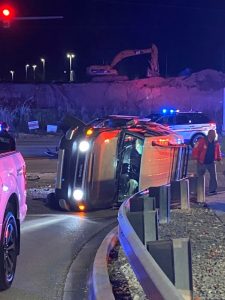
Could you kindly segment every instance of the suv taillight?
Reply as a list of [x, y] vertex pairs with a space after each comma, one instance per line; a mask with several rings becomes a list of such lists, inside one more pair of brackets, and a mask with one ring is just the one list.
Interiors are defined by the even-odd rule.
[[210, 124], [210, 127], [215, 128], [216, 127], [216, 123], [212, 121], [208, 124]]

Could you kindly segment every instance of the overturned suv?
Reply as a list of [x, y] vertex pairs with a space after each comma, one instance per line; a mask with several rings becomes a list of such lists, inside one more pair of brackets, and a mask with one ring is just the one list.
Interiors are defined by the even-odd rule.
[[122, 122], [117, 127], [117, 122], [111, 122], [112, 126], [109, 123], [105, 124], [101, 119], [85, 126], [85, 124], [73, 127], [62, 137], [59, 147], [57, 176], [56, 181], [55, 193], [48, 194], [48, 201], [53, 205], [58, 206], [65, 210], [72, 211], [92, 210], [112, 207], [113, 205], [118, 204], [131, 195], [148, 187], [154, 187], [170, 183], [173, 178], [178, 179], [186, 175], [187, 155], [185, 155], [186, 147], [183, 143], [182, 137], [159, 124], [153, 123], [138, 123], [137, 119], [132, 124], [131, 120]]

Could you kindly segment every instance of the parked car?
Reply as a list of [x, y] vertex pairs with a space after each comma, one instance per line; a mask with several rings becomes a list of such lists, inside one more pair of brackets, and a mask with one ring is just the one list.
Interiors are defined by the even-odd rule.
[[[178, 177], [185, 175], [186, 169], [182, 166], [185, 160], [184, 156], [178, 155], [179, 149], [183, 150], [182, 137], [161, 125], [154, 123], [134, 123], [129, 120], [127, 124], [110, 127], [113, 123], [104, 123], [104, 120], [95, 121], [85, 126], [70, 128], [62, 139], [59, 146], [57, 174], [55, 192], [48, 195], [48, 201], [49, 205], [59, 207], [66, 210], [75, 211], [108, 208], [123, 201], [125, 197], [151, 186], [158, 186], [169, 183], [176, 173]], [[111, 120], [122, 120], [123, 116], [112, 117]], [[178, 167], [181, 161], [182, 167]], [[177, 173], [178, 168], [180, 173]]]
[[209, 130], [212, 129], [216, 130], [216, 124], [205, 114], [201, 112], [182, 112], [175, 110], [163, 110], [162, 113], [154, 113], [147, 115], [145, 120], [147, 120], [159, 123], [169, 128], [179, 134], [183, 136], [185, 142], [190, 144], [193, 148], [198, 139], [207, 135]]
[[11, 151], [0, 154], [0, 202], [0, 231], [1, 235], [0, 242], [0, 290], [8, 289], [12, 284], [14, 277], [16, 268], [17, 256], [20, 251], [20, 223], [24, 220], [27, 211], [26, 196], [26, 169], [24, 160], [21, 154], [16, 151]]

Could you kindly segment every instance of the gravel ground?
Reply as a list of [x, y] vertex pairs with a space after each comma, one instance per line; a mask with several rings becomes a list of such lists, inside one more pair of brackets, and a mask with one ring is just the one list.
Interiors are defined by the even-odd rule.
[[45, 204], [47, 197], [48, 193], [54, 192], [54, 183], [55, 173], [27, 173], [27, 198], [28, 214], [43, 214], [60, 213], [60, 211], [55, 211], [47, 206]]
[[[214, 212], [203, 205], [193, 203], [190, 210], [182, 210], [176, 209], [171, 211], [171, 220], [169, 224], [159, 226], [159, 233], [160, 239], [181, 238], [189, 237], [191, 241], [192, 257], [193, 287], [194, 289], [194, 298], [200, 300], [221, 300], [225, 299], [225, 287], [223, 279], [225, 278], [225, 230], [224, 225]], [[111, 253], [110, 259], [108, 267], [114, 293], [116, 299], [129, 299], [142, 300], [147, 299], [132, 270], [119, 244]]]

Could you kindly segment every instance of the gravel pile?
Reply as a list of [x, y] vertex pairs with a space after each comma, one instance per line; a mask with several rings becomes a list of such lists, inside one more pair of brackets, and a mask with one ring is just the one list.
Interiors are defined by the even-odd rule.
[[[172, 210], [170, 223], [165, 225], [159, 225], [159, 235], [160, 239], [184, 238], [189, 237], [191, 241], [192, 257], [193, 287], [194, 289], [194, 298], [200, 300], [221, 300], [225, 299], [225, 286], [224, 282], [225, 276], [225, 229], [224, 225], [214, 212], [201, 204], [192, 204], [190, 210], [184, 210], [176, 209]], [[113, 287], [114, 294], [116, 299], [127, 299], [143, 300], [147, 299], [130, 266], [119, 244], [111, 253], [108, 267], [110, 279]]]

